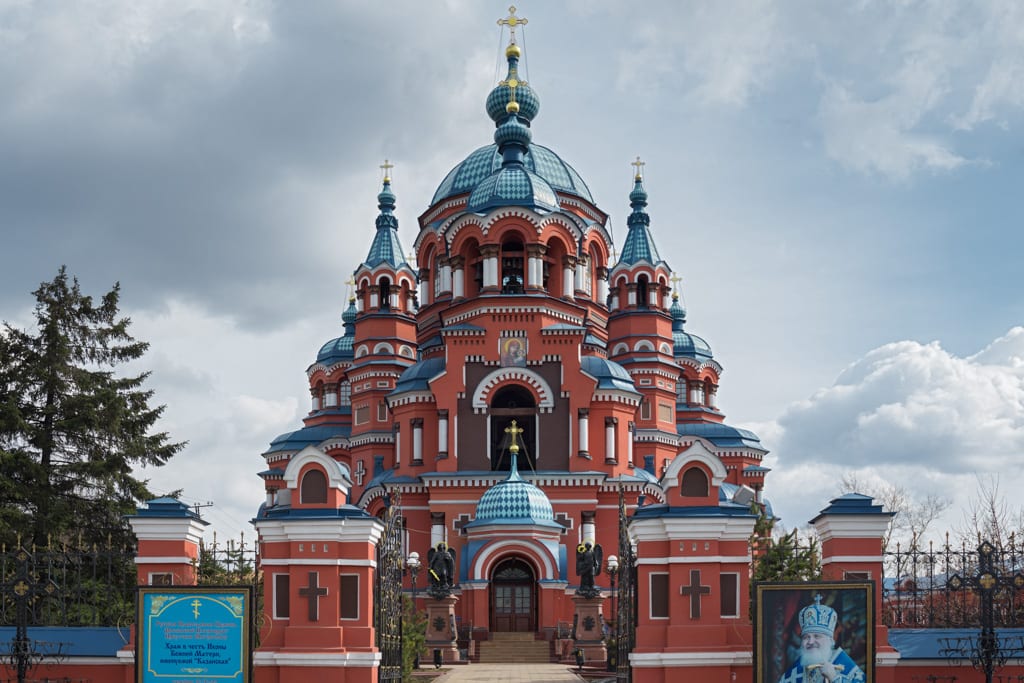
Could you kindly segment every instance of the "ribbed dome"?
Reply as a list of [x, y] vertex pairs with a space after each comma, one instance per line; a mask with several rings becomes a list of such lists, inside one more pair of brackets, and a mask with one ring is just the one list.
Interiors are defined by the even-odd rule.
[[[502, 166], [503, 159], [496, 143], [476, 150], [451, 170], [439, 186], [431, 202], [433, 204], [450, 197], [473, 191], [479, 184]], [[523, 159], [523, 164], [526, 169], [542, 178], [553, 190], [578, 196], [593, 204], [594, 201], [589, 189], [576, 171], [551, 150], [531, 142]]]
[[557, 198], [551, 186], [540, 176], [520, 166], [506, 166], [495, 172], [476, 186], [469, 198], [467, 205], [467, 211], [480, 211], [499, 206], [517, 205], [556, 211], [559, 207]]
[[474, 522], [521, 524], [529, 524], [556, 525], [550, 500], [541, 489], [521, 479], [517, 469], [516, 458], [513, 453], [510, 473], [506, 480], [495, 485], [485, 492], [478, 503]]

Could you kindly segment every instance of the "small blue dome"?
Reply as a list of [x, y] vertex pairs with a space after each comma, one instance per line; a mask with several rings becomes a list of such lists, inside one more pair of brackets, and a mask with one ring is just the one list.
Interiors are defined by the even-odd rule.
[[[486, 101], [486, 108], [488, 116], [495, 122], [502, 120], [507, 114], [506, 108], [511, 99], [511, 90], [508, 86], [498, 85], [489, 94]], [[527, 85], [520, 83], [515, 90], [515, 101], [519, 106], [518, 115], [531, 122], [538, 112], [540, 105], [539, 96]]]
[[317, 354], [315, 363], [329, 365], [341, 360], [350, 360], [354, 357], [353, 348], [355, 329], [355, 322], [357, 313], [354, 299], [350, 299], [348, 308], [343, 312], [342, 317], [345, 332], [343, 336], [330, 340], [321, 347]]
[[523, 480], [518, 473], [515, 456], [513, 454], [511, 470], [507, 479], [493, 486], [484, 493], [477, 506], [474, 523], [540, 524], [547, 526], [562, 526], [555, 523], [552, 506], [546, 494], [539, 488]]
[[678, 298], [674, 296], [670, 312], [673, 322], [674, 357], [688, 357], [703, 361], [713, 359], [712, 351], [708, 343], [702, 338], [684, 331], [684, 326], [686, 319], [686, 311], [679, 302]]

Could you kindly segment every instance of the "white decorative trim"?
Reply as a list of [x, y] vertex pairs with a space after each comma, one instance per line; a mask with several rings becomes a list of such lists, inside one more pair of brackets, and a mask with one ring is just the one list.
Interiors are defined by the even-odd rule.
[[822, 542], [835, 538], [859, 538], [882, 539], [891, 521], [892, 515], [888, 513], [880, 514], [856, 514], [852, 515], [840, 514], [820, 514], [812, 523]]
[[705, 517], [687, 517], [669, 517], [633, 519], [630, 525], [631, 533], [640, 541], [693, 540], [740, 540], [747, 541], [752, 533], [756, 519], [752, 517], [711, 516]]
[[542, 413], [549, 413], [553, 411], [553, 393], [550, 386], [543, 377], [528, 368], [512, 367], [504, 367], [491, 372], [479, 382], [472, 398], [472, 405], [474, 412], [478, 414], [486, 412], [488, 405], [487, 400], [492, 390], [501, 383], [507, 381], [519, 381], [524, 382], [538, 394], [538, 407]]
[[190, 516], [186, 517], [166, 517], [130, 516], [128, 519], [136, 538], [141, 541], [157, 540], [162, 541], [185, 541], [198, 545], [202, 539], [204, 530], [208, 523]]
[[306, 519], [299, 518], [280, 520], [255, 520], [254, 525], [261, 538], [261, 544], [280, 542], [307, 541], [326, 542], [362, 542], [376, 544], [383, 535], [384, 524], [378, 518], [357, 518]]
[[187, 564], [191, 565], [196, 558], [192, 558], [187, 556], [182, 556], [174, 557], [170, 556], [158, 557], [137, 557], [134, 560], [136, 565], [155, 564]]
[[823, 557], [821, 562], [822, 566], [834, 563], [882, 563], [884, 560], [883, 556], [868, 556], [837, 556]]
[[294, 558], [278, 558], [262, 559], [259, 563], [263, 566], [334, 566], [357, 567], [367, 567], [376, 568], [377, 564], [375, 560], [357, 560], [335, 559], [314, 559]]
[[528, 557], [533, 557], [543, 563], [543, 575], [537, 580], [552, 579], [557, 577], [557, 558], [552, 557], [550, 550], [542, 544], [528, 539], [518, 539], [490, 543], [481, 548], [474, 558], [470, 574], [472, 580], [487, 580], [484, 570], [491, 558], [503, 551], [512, 548], [523, 554], [526, 550], [532, 551], [524, 554]]
[[290, 460], [286, 468], [283, 478], [287, 488], [294, 489], [298, 487], [298, 476], [303, 467], [310, 463], [318, 464], [323, 468], [328, 477], [328, 486], [333, 489], [341, 490], [346, 494], [351, 489], [352, 483], [351, 473], [347, 465], [331, 458], [316, 446], [309, 445], [304, 448]]
[[659, 557], [647, 558], [649, 557], [637, 558], [636, 565], [658, 565], [662, 566], [666, 564], [707, 564], [711, 563], [732, 564], [749, 564], [752, 555], [748, 554], [743, 556], [722, 556], [718, 555], [678, 557]]
[[753, 656], [751, 651], [740, 651], [736, 652], [680, 652], [638, 653], [634, 652], [629, 655], [629, 660], [632, 666], [637, 668], [676, 667], [684, 668], [689, 667], [720, 666], [748, 666], [753, 664]]
[[697, 440], [687, 449], [679, 453], [673, 458], [661, 480], [662, 486], [666, 489], [679, 487], [679, 476], [685, 466], [695, 462], [703, 464], [710, 470], [712, 477], [711, 486], [716, 487], [721, 486], [727, 476], [727, 472], [718, 456], [709, 450], [702, 440]]
[[260, 666], [323, 667], [378, 667], [381, 659], [381, 652], [354, 652], [338, 654], [298, 653], [267, 651], [253, 652], [253, 666]]

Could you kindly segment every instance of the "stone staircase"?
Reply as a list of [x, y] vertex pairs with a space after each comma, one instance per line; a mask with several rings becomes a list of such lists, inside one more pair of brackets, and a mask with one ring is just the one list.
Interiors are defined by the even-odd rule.
[[507, 633], [493, 632], [491, 636], [491, 640], [478, 642], [479, 663], [548, 663], [552, 661], [551, 657], [550, 642], [543, 640], [536, 640], [534, 633]]

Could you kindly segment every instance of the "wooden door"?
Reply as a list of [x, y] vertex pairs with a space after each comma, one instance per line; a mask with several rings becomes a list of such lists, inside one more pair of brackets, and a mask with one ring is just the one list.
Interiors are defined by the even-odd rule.
[[535, 584], [530, 568], [519, 560], [502, 563], [495, 573], [492, 585], [492, 630], [499, 632], [532, 632], [536, 630], [535, 619]]

